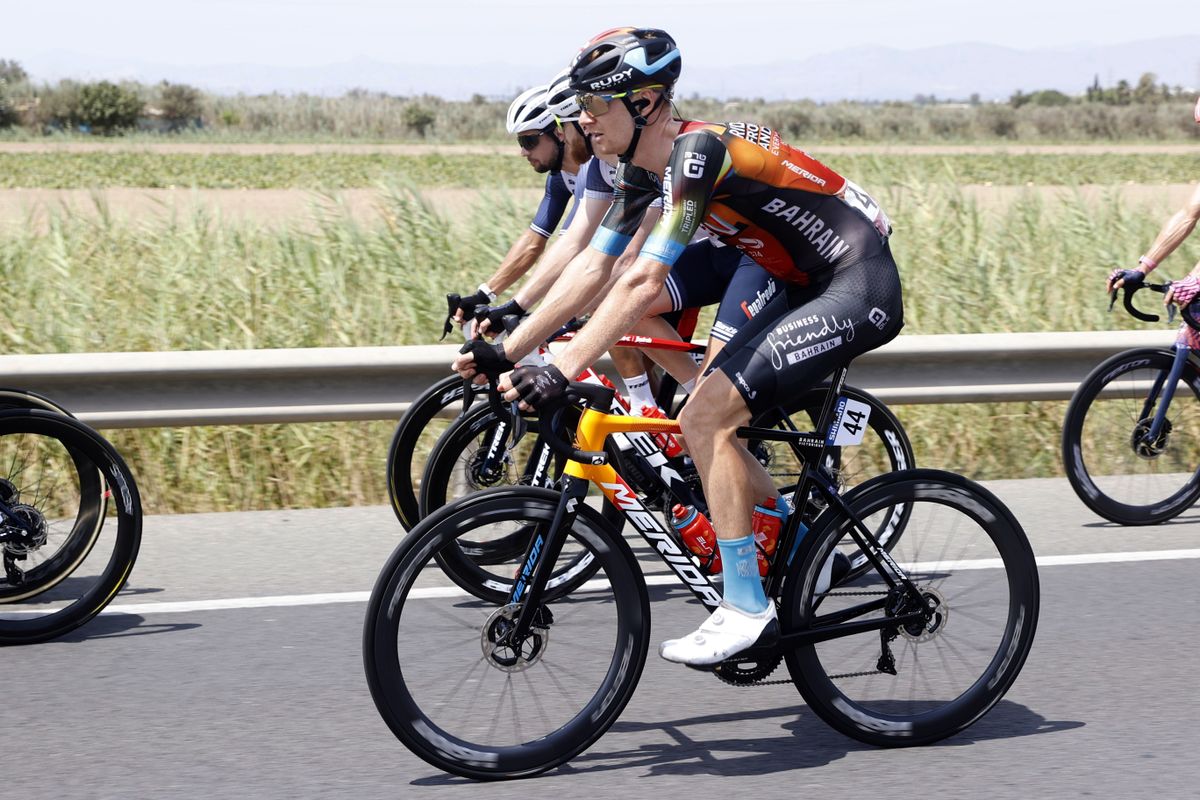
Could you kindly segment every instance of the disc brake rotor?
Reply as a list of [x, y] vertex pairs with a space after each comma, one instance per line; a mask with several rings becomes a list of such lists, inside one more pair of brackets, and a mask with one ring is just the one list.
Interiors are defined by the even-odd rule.
[[519, 604], [509, 604], [498, 609], [489, 616], [481, 631], [481, 645], [485, 660], [496, 669], [507, 672], [521, 672], [536, 664], [545, 654], [549, 640], [549, 626], [552, 622], [552, 616], [548, 608], [543, 606], [539, 609], [526, 636], [518, 642], [510, 642], [511, 634], [515, 627], [516, 619], [523, 606]]

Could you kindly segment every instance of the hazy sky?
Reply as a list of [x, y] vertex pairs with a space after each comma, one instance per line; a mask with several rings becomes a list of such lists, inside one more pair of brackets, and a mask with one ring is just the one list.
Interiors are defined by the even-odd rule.
[[965, 0], [863, 0], [855, 3], [824, 0], [607, 0], [593, 5], [537, 0], [426, 0], [417, 3], [376, 0], [93, 0], [85, 2], [0, 0], [0, 58], [32, 59], [60, 52], [178, 65], [257, 64], [285, 67], [328, 64], [358, 57], [398, 64], [496, 63], [527, 64], [560, 63], [593, 34], [608, 27], [631, 24], [666, 28], [678, 40], [690, 62], [756, 64], [870, 44], [909, 49], [957, 42], [984, 42], [1017, 47], [1042, 47], [1083, 43], [1108, 44], [1166, 36], [1200, 34], [1200, 8], [1195, 0], [1058, 0], [1008, 0], [1002, 3], [976, 3]]

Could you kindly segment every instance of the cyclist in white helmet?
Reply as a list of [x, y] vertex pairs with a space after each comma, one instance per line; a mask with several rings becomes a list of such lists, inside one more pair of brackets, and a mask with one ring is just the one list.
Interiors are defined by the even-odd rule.
[[[476, 292], [458, 299], [455, 318], [461, 321], [465, 316], [469, 317], [477, 305], [487, 305], [528, 271], [545, 250], [547, 241], [559, 223], [576, 191], [576, 185], [581, 169], [591, 157], [585, 136], [577, 126], [569, 129], [560, 125], [545, 104], [547, 85], [539, 85], [523, 92], [511, 103], [506, 116], [506, 128], [509, 134], [515, 135], [521, 153], [538, 174], [547, 174], [544, 196], [528, 229], [518, 237], [495, 272], [479, 286]], [[570, 225], [574, 206], [563, 227]]]

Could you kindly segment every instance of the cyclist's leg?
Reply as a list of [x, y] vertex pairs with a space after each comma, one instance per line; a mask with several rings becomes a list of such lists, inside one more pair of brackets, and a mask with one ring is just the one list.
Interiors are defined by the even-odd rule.
[[680, 421], [705, 489], [722, 553], [725, 581], [725, 604], [691, 637], [664, 643], [662, 656], [694, 665], [714, 664], [750, 645], [773, 624], [773, 609], [761, 594], [750, 527], [752, 510], [762, 466], [746, 458], [735, 432], [755, 415], [778, 405], [779, 398], [793, 395], [816, 383], [835, 368], [895, 337], [902, 325], [899, 277], [889, 252], [876, 258], [840, 268], [820, 285], [790, 290], [780, 301], [773, 301], [734, 337], [697, 388]]

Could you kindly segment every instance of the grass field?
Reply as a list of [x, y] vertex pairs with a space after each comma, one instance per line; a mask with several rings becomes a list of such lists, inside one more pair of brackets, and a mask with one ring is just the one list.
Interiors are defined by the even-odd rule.
[[[420, 186], [535, 187], [538, 180], [521, 160], [510, 156], [280, 155], [44, 154], [0, 154], [0, 178], [7, 186], [54, 187], [189, 185], [338, 187], [380, 186], [384, 194], [378, 210], [364, 216], [345, 213], [331, 203], [304, 224], [274, 227], [220, 220], [205, 212], [124, 220], [100, 208], [96, 214], [53, 212], [44, 228], [17, 228], [0, 233], [0, 273], [6, 306], [23, 310], [0, 321], [0, 346], [5, 353], [429, 344], [439, 334], [443, 292], [472, 287], [492, 269], [527, 222], [531, 211], [500, 192], [454, 221], [424, 200]], [[1163, 216], [1123, 200], [1117, 190], [1090, 201], [1070, 196], [1051, 204], [1032, 191], [991, 207], [958, 188], [961, 183], [1054, 184], [1190, 181], [1200, 173], [1197, 157], [1185, 154], [877, 156], [845, 153], [830, 161], [879, 193], [895, 222], [893, 245], [905, 282], [907, 333], [1110, 329], [1137, 325], [1124, 315], [1108, 314], [1100, 285], [1107, 268], [1136, 259], [1161, 227]], [[386, 502], [384, 466], [390, 422], [119, 431], [110, 434], [134, 466], [149, 509], [156, 512], [330, 505]], [[1062, 403], [899, 408], [923, 464], [958, 470], [977, 478], [1055, 475]], [[1200, 240], [1186, 244], [1162, 269], [1176, 278], [1200, 258]]]
[[[218, 153], [207, 154], [115, 151], [90, 153], [56, 152], [0, 152], [0, 188], [188, 187], [238, 189], [313, 189], [332, 190], [370, 186], [384, 180], [402, 180], [418, 186], [459, 187], [535, 187], [544, 181], [521, 158], [504, 154], [451, 154], [399, 155], [387, 153], [240, 154]], [[826, 159], [830, 165], [870, 189], [915, 183], [1055, 185], [1189, 182], [1200, 172], [1200, 149], [1193, 153], [1167, 154], [864, 154], [838, 153]], [[822, 159], [821, 151], [814, 147], [813, 155]]]

